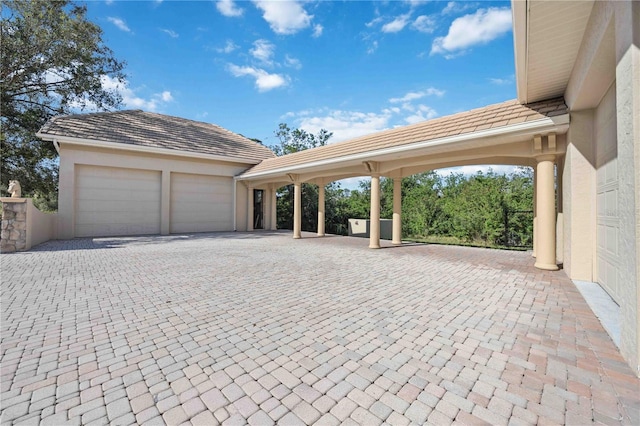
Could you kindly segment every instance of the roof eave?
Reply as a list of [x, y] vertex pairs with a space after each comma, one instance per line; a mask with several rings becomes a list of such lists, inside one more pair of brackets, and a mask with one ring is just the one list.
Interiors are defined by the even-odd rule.
[[164, 148], [153, 147], [149, 147], [138, 145], [118, 143], [98, 140], [57, 135], [38, 132], [36, 136], [47, 141], [51, 141], [55, 144], [63, 143], [73, 145], [93, 147], [138, 152], [150, 154], [166, 155], [201, 159], [253, 165], [260, 163], [263, 159], [257, 160], [237, 157], [208, 154]]
[[567, 113], [558, 116], [548, 117], [537, 120], [484, 130], [408, 144], [372, 151], [368, 151], [337, 158], [326, 159], [308, 163], [283, 167], [276, 169], [253, 173], [249, 171], [237, 177], [237, 180], [247, 180], [280, 176], [287, 173], [296, 173], [309, 168], [335, 165], [352, 161], [366, 160], [376, 156], [397, 154], [423, 148], [440, 146], [449, 144], [451, 145], [476, 139], [504, 136], [515, 134], [523, 136], [554, 132], [560, 134], [567, 132], [571, 115]]

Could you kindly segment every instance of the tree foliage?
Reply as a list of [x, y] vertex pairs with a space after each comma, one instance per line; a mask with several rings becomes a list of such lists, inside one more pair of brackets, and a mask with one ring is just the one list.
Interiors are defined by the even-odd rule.
[[0, 135], [0, 153], [2, 157], [1, 174], [3, 183], [13, 178], [21, 182], [23, 194], [47, 201], [55, 207], [57, 180], [57, 154], [51, 143], [38, 140], [35, 134], [46, 121], [53, 116], [87, 108], [94, 110], [109, 110], [120, 106], [121, 99], [116, 90], [105, 88], [105, 79], [118, 83], [124, 81], [123, 69], [124, 63], [115, 59], [112, 52], [102, 41], [102, 29], [86, 19], [86, 6], [78, 5], [66, 0], [59, 1], [2, 0], [0, 84], [1, 88], [0, 103], [2, 131]]
[[[302, 129], [291, 129], [286, 123], [280, 123], [278, 130], [274, 132], [279, 141], [278, 145], [272, 146], [271, 149], [279, 156], [290, 154], [308, 149], [326, 145], [327, 141], [332, 137], [332, 133], [322, 129], [315, 135]], [[301, 188], [302, 192], [301, 202], [302, 206], [302, 230], [312, 231], [317, 229], [318, 189], [316, 185], [304, 183]], [[293, 218], [294, 190], [293, 185], [287, 185], [277, 190], [277, 215], [278, 229], [293, 229]], [[332, 191], [338, 189], [338, 184], [334, 183], [327, 186], [325, 193], [326, 205], [330, 205], [335, 197]]]

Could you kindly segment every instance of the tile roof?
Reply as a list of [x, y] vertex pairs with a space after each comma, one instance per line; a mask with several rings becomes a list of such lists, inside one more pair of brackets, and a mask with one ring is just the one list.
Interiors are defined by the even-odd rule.
[[380, 132], [279, 157], [267, 159], [243, 173], [244, 176], [256, 173], [267, 172], [290, 166], [296, 166], [319, 161], [409, 144], [470, 133], [482, 130], [492, 129], [569, 113], [562, 97], [526, 105], [520, 104], [517, 100], [513, 100], [422, 122], [411, 125]]
[[138, 110], [121, 111], [71, 115], [54, 117], [41, 128], [39, 134], [50, 136], [69, 137], [155, 148], [160, 148], [220, 156], [225, 156], [246, 159], [250, 164], [276, 156], [270, 149], [244, 137], [216, 125], [207, 123]]

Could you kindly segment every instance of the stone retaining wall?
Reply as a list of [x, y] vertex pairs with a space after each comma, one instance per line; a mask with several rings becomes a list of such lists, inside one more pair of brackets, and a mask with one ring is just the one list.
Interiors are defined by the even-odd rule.
[[57, 215], [54, 213], [48, 213], [40, 212], [33, 204], [32, 198], [19, 198], [1, 197], [0, 201], [2, 204], [2, 214], [0, 248], [0, 252], [5, 253], [30, 250], [34, 246], [49, 240], [57, 238]]
[[27, 250], [27, 199], [13, 199], [17, 201], [9, 201], [3, 200], [2, 207], [3, 205], [1, 227], [0, 252], [4, 253]]

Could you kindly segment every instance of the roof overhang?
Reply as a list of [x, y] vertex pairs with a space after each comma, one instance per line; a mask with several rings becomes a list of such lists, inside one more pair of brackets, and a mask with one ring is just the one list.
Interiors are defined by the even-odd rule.
[[517, 89], [518, 100], [525, 104], [564, 95], [568, 84], [593, 7], [594, 0], [566, 1], [523, 0], [512, 0], [513, 26]]
[[149, 147], [137, 145], [111, 142], [80, 138], [47, 134], [38, 132], [36, 136], [44, 140], [53, 142], [59, 153], [59, 144], [66, 144], [78, 146], [142, 153], [145, 154], [151, 154], [192, 158], [201, 160], [218, 161], [243, 164], [244, 165], [254, 165], [260, 163], [261, 160], [249, 160], [245, 158], [207, 154], [194, 152], [155, 147]]
[[[396, 146], [372, 151], [368, 151], [316, 161], [292, 165], [270, 170], [254, 172], [249, 171], [237, 177], [237, 180], [254, 180], [277, 179], [290, 174], [314, 173], [324, 170], [335, 170], [343, 173], [346, 168], [353, 166], [361, 166], [363, 162], [368, 161], [385, 162], [412, 158], [437, 153], [450, 152], [453, 156], [458, 151], [473, 148], [493, 146], [526, 140], [532, 140], [533, 136], [553, 133], [558, 134], [565, 134], [569, 127], [569, 113], [527, 122], [435, 139]], [[364, 171], [358, 175], [365, 175]]]

